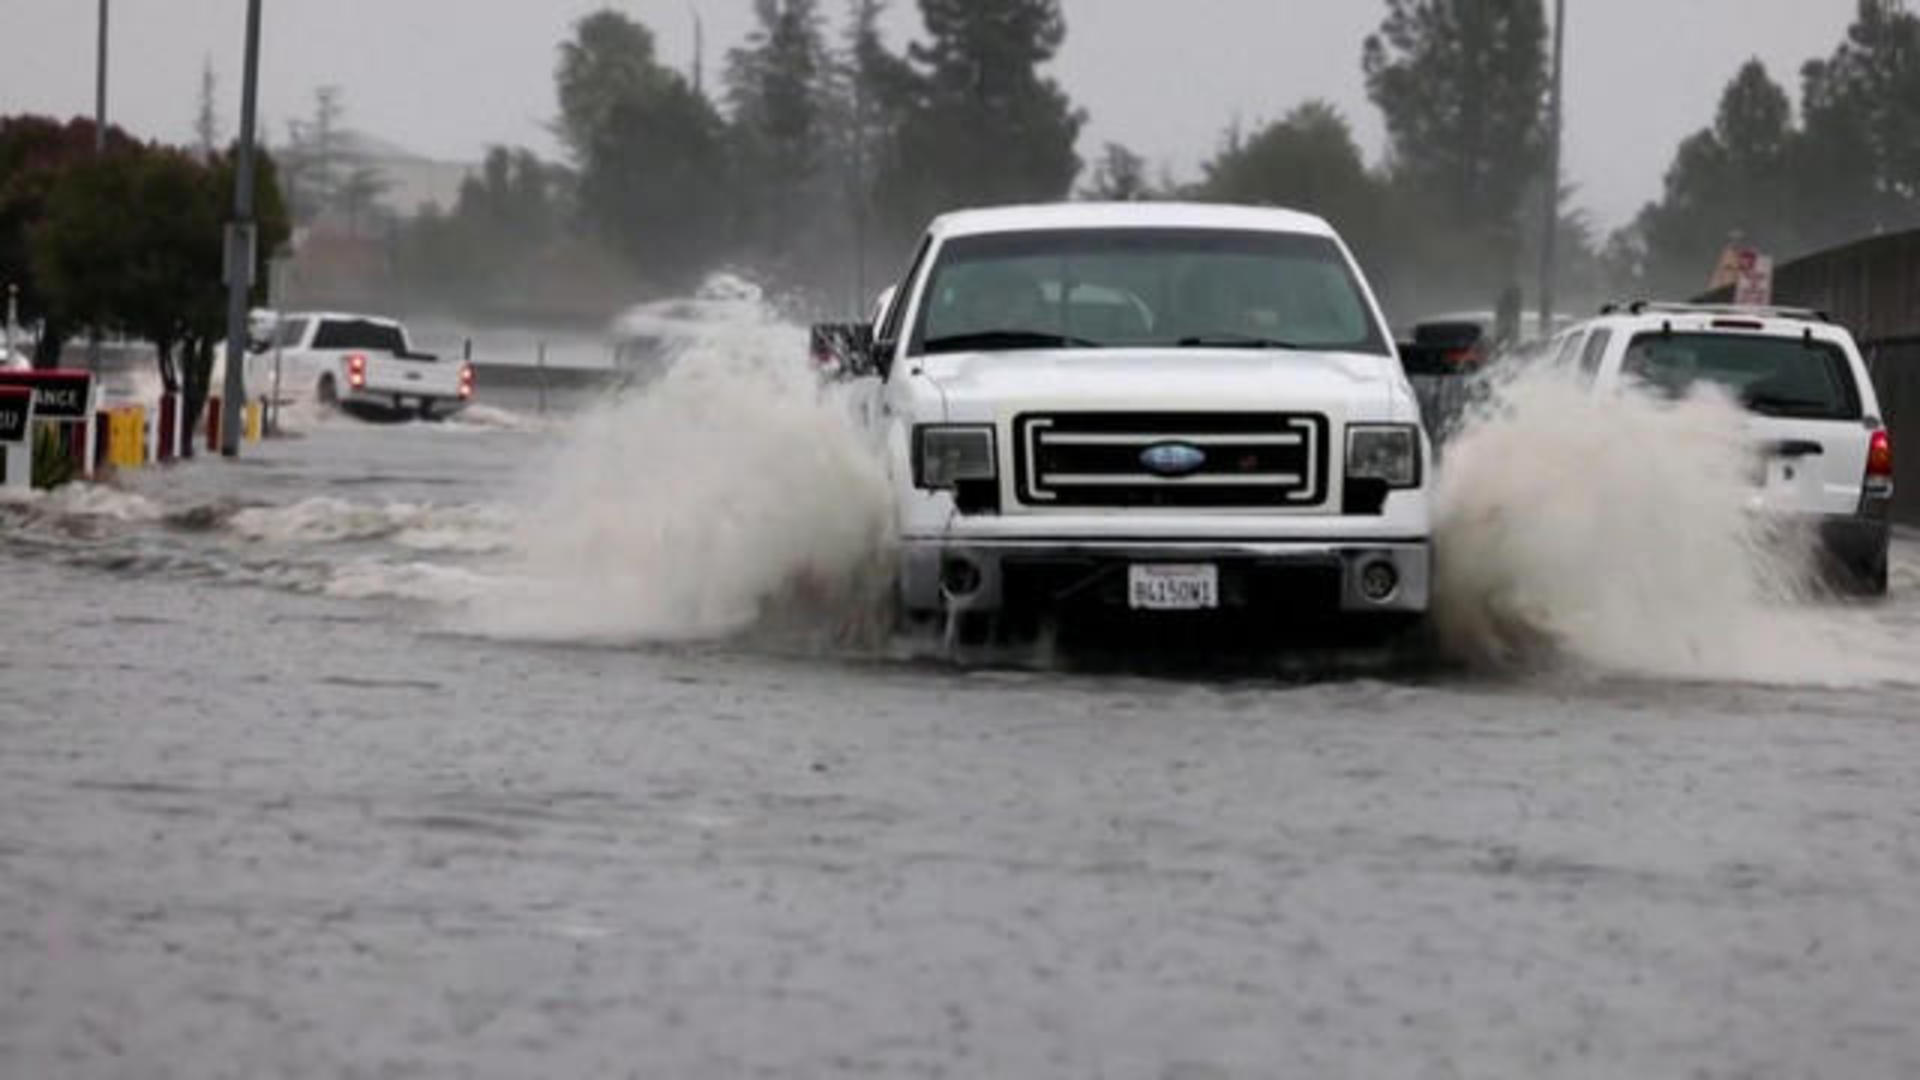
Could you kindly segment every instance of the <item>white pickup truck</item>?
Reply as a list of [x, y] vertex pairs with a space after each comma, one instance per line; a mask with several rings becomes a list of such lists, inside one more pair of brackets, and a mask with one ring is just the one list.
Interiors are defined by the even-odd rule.
[[994, 618], [1033, 610], [1165, 613], [1237, 608], [1255, 618], [1287, 623], [1302, 615], [1384, 629], [1418, 619], [1430, 603], [1429, 440], [1377, 303], [1345, 245], [1323, 220], [1287, 210], [1139, 203], [1022, 207], [955, 213], [932, 223], [903, 282], [884, 297], [877, 322], [857, 329], [863, 365], [883, 377], [900, 544], [900, 599], [909, 615], [991, 628]]
[[250, 357], [247, 371], [248, 385], [257, 396], [274, 395], [276, 361], [279, 369], [277, 398], [284, 404], [312, 401], [365, 416], [442, 418], [463, 409], [472, 399], [475, 387], [472, 364], [459, 360], [449, 361], [414, 351], [406, 328], [397, 321], [372, 316], [335, 313], [288, 313], [279, 318], [271, 344]]

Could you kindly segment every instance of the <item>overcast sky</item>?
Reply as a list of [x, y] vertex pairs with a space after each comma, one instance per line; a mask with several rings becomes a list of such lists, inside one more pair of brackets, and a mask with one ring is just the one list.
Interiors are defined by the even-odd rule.
[[[1236, 114], [1248, 125], [1278, 116], [1309, 96], [1331, 99], [1349, 116], [1370, 159], [1380, 155], [1383, 125], [1365, 97], [1359, 62], [1362, 41], [1386, 7], [1376, 0], [1064, 0], [1070, 35], [1056, 74], [1092, 117], [1082, 148], [1090, 156], [1104, 140], [1122, 141], [1183, 177], [1192, 175]], [[606, 4], [589, 0], [266, 0], [262, 111], [277, 139], [321, 84], [342, 86], [349, 125], [445, 159], [470, 160], [494, 142], [555, 149], [544, 126], [555, 110], [552, 79], [555, 48], [578, 16]], [[1797, 94], [1799, 65], [1834, 49], [1851, 17], [1855, 0], [1569, 0], [1568, 168], [1582, 204], [1603, 227], [1621, 224], [1654, 195], [1677, 141], [1708, 121], [1720, 90], [1744, 59], [1758, 55]], [[190, 135], [202, 62], [210, 57], [221, 80], [222, 112], [229, 133], [237, 116], [245, 0], [112, 0], [112, 118], [140, 135], [184, 142]], [[0, 112], [91, 113], [93, 94], [94, 0], [0, 0]], [[747, 29], [753, 0], [618, 0], [614, 5], [654, 27], [667, 60], [684, 65], [693, 55], [691, 8], [705, 18], [709, 73]], [[894, 0], [895, 44], [917, 29], [914, 0]]]

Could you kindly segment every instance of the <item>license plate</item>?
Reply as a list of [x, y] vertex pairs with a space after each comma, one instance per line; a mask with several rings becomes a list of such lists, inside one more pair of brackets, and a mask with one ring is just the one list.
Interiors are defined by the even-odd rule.
[[1218, 568], [1212, 565], [1135, 565], [1130, 567], [1130, 607], [1136, 610], [1171, 611], [1190, 611], [1213, 610], [1219, 607]]

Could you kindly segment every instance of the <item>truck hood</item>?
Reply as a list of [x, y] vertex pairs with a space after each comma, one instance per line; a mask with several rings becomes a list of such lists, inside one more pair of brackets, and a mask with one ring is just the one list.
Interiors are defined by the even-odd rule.
[[1392, 358], [1367, 354], [1193, 349], [1096, 349], [967, 353], [921, 357], [918, 366], [944, 397], [949, 419], [962, 420], [1009, 416], [1035, 409], [1139, 411], [1157, 409], [1235, 411], [1258, 409], [1318, 411], [1338, 417], [1393, 418], [1400, 368]]

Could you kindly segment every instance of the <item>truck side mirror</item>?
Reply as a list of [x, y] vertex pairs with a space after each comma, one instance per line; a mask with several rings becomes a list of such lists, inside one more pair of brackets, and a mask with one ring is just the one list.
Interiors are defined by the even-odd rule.
[[869, 376], [879, 373], [876, 362], [872, 326], [861, 323], [828, 323], [814, 325], [811, 330], [810, 355], [817, 372], [835, 378], [855, 378]]

